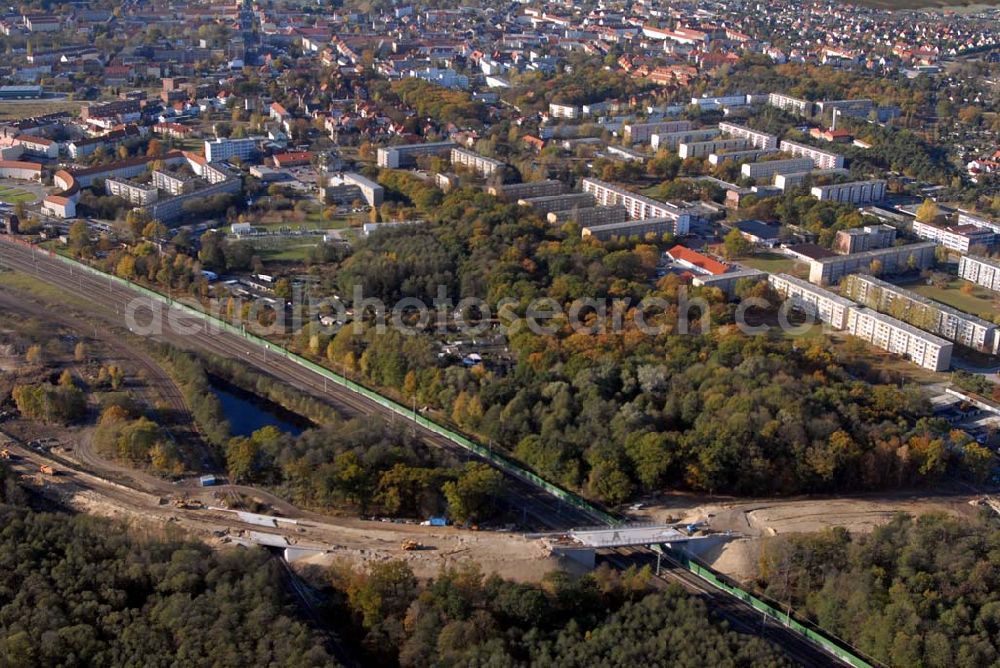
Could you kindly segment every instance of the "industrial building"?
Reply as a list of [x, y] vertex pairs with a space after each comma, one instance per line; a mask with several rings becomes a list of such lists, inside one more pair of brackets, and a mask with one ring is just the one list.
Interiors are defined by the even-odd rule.
[[842, 155], [812, 147], [807, 145], [792, 141], [782, 140], [779, 146], [780, 150], [795, 157], [806, 157], [812, 160], [816, 168], [823, 169], [840, 168], [844, 166], [844, 159]]
[[960, 256], [958, 271], [958, 276], [966, 280], [994, 291], [1000, 292], [1000, 263], [992, 259], [967, 255]]
[[883, 179], [849, 182], [820, 186], [814, 186], [809, 193], [821, 201], [833, 201], [841, 203], [862, 204], [868, 204], [885, 199], [886, 183]]
[[939, 337], [921, 330], [890, 316], [862, 307], [849, 308], [846, 330], [850, 333], [883, 350], [903, 356], [921, 367], [935, 371], [946, 371], [949, 367], [954, 344]]
[[940, 226], [930, 223], [925, 223], [915, 220], [912, 224], [912, 231], [917, 237], [938, 243], [948, 249], [964, 254], [969, 253], [970, 249], [977, 246], [987, 248], [994, 244], [997, 234], [991, 229], [970, 224], [953, 226]]
[[418, 157], [427, 156], [445, 156], [450, 154], [451, 150], [457, 146], [454, 142], [447, 141], [445, 142], [425, 143], [383, 147], [377, 149], [377, 165], [382, 168], [391, 168], [395, 169], [412, 166]]
[[879, 312], [888, 314], [923, 330], [958, 344], [995, 355], [998, 345], [996, 325], [990, 322], [929, 299], [921, 295], [866, 274], [852, 274], [844, 280], [841, 291], [844, 296]]
[[779, 174], [787, 174], [807, 172], [813, 169], [814, 163], [810, 158], [788, 158], [743, 164], [741, 168], [741, 176], [755, 180], [768, 179]]
[[561, 181], [550, 179], [537, 181], [490, 186], [487, 191], [491, 195], [508, 202], [515, 202], [521, 199], [527, 199], [535, 197], [558, 195], [564, 193], [565, 185]]
[[690, 208], [657, 201], [595, 178], [585, 178], [582, 182], [582, 188], [584, 192], [592, 194], [599, 205], [606, 206], [621, 205], [625, 207], [631, 219], [668, 218], [676, 221], [676, 234], [680, 236], [687, 234], [694, 216]]
[[791, 305], [807, 315], [841, 330], [846, 328], [848, 311], [856, 305], [850, 300], [835, 293], [790, 275], [781, 273], [768, 276], [768, 282], [775, 291], [791, 303]]
[[623, 129], [623, 135], [626, 142], [631, 144], [647, 142], [655, 134], [662, 134], [680, 132], [686, 131], [692, 129], [692, 122], [688, 120], [674, 120], [657, 122], [624, 124]]
[[765, 149], [777, 149], [778, 145], [778, 138], [774, 135], [754, 130], [737, 124], [725, 122], [720, 122], [718, 126], [721, 132], [732, 137], [747, 139], [754, 148]]
[[489, 176], [498, 170], [502, 169], [506, 164], [502, 161], [483, 156], [473, 151], [458, 147], [451, 148], [450, 159], [452, 164], [465, 166], [479, 173], [484, 176]]
[[877, 268], [877, 273], [894, 274], [909, 270], [921, 270], [934, 265], [936, 244], [932, 242], [920, 242], [901, 246], [897, 246], [846, 255], [834, 255], [809, 260], [809, 281], [815, 284], [826, 285], [836, 283], [845, 275], [858, 272], [873, 272]]

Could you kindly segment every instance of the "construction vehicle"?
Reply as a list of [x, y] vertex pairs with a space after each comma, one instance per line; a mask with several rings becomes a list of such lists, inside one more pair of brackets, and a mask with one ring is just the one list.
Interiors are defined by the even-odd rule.
[[51, 466], [43, 464], [39, 467], [40, 473], [45, 475], [52, 476], [56, 475], [55, 469]]
[[190, 500], [186, 498], [179, 498], [174, 500], [174, 506], [179, 509], [190, 510], [200, 510], [204, 508], [204, 506], [200, 501], [194, 500]]
[[405, 551], [413, 551], [422, 549], [422, 544], [415, 540], [411, 539], [405, 539], [401, 544], [401, 549]]

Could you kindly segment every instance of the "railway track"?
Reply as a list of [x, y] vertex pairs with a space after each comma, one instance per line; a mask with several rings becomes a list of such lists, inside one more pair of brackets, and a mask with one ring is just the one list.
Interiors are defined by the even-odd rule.
[[[173, 320], [167, 317], [168, 307], [113, 282], [73, 268], [41, 251], [12, 243], [0, 237], [0, 263], [60, 287], [68, 294], [96, 307], [122, 331], [126, 329], [124, 317], [129, 300], [142, 299], [163, 322], [163, 334], [154, 337], [179, 347], [201, 349], [227, 358], [243, 360], [250, 366], [325, 400], [349, 417], [378, 417], [390, 423], [397, 419], [395, 413], [364, 397], [332, 383], [274, 351], [258, 347], [240, 336], [224, 331], [208, 331], [203, 321], [185, 315]], [[808, 639], [759, 612], [747, 603], [711, 586], [671, 559], [661, 560], [670, 567], [660, 572], [659, 581], [678, 583], [686, 590], [705, 599], [713, 611], [727, 619], [734, 630], [765, 637], [777, 645], [792, 660], [804, 666], [844, 666], [842, 661]], [[600, 524], [602, 519], [562, 501], [522, 479], [506, 473], [505, 500], [544, 527], [554, 529]], [[412, 423], [413, 428], [427, 444], [450, 451], [464, 459], [479, 458], [439, 434]], [[656, 554], [648, 549], [635, 548], [612, 554], [609, 560], [617, 566], [656, 564]], [[189, 325], [184, 333], [176, 331], [178, 322]]]

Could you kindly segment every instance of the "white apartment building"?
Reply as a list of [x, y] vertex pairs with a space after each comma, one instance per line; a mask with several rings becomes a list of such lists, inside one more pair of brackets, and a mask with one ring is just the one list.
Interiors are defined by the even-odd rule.
[[778, 138], [770, 134], [753, 130], [744, 126], [726, 122], [720, 122], [718, 126], [721, 132], [732, 137], [747, 139], [754, 148], [767, 149], [777, 149], [778, 145]]
[[840, 168], [844, 166], [844, 159], [842, 155], [820, 149], [796, 142], [786, 140], [782, 140], [779, 146], [780, 150], [796, 157], [805, 157], [809, 158], [813, 161], [816, 168], [823, 169]]
[[881, 267], [881, 271], [886, 274], [900, 273], [910, 269], [921, 270], [934, 265], [936, 244], [932, 242], [920, 242], [901, 246], [895, 246], [845, 255], [836, 255], [810, 260], [809, 282], [816, 284], [832, 284], [838, 282], [844, 276], [852, 273], [873, 271], [873, 263], [877, 262]]
[[969, 224], [963, 225], [943, 227], [914, 220], [912, 224], [912, 230], [915, 235], [923, 239], [936, 242], [948, 249], [965, 254], [974, 246], [990, 247], [994, 244], [996, 233], [990, 229]]
[[156, 187], [146, 185], [130, 183], [126, 181], [114, 179], [105, 179], [105, 192], [110, 195], [120, 197], [132, 204], [138, 206], [143, 206], [151, 204], [158, 200], [158, 192]]
[[1000, 263], [992, 259], [967, 255], [960, 257], [958, 272], [959, 277], [994, 291], [1000, 292]]
[[958, 344], [995, 355], [997, 348], [997, 326], [990, 322], [929, 299], [921, 295], [866, 274], [853, 274], [844, 280], [842, 290], [843, 295], [865, 306], [896, 317], [916, 327]]
[[489, 187], [487, 192], [503, 200], [516, 202], [520, 199], [526, 199], [536, 197], [558, 195], [564, 193], [564, 184], [560, 181], [553, 179], [511, 184], [504, 184]]
[[825, 176], [831, 176], [848, 175], [848, 170], [841, 168], [833, 168], [835, 169], [813, 170], [786, 174], [778, 173], [774, 175], [773, 185], [783, 191], [787, 189], [801, 186], [810, 178], [815, 178]]
[[784, 273], [768, 275], [768, 282], [776, 292], [790, 302], [792, 306], [810, 316], [841, 330], [846, 328], [847, 324], [848, 312], [857, 305], [850, 300], [830, 291], [793, 276]]
[[219, 162], [235, 157], [243, 161], [248, 160], [256, 153], [256, 140], [252, 138], [243, 138], [237, 139], [220, 138], [213, 140], [205, 140], [204, 146], [205, 159], [209, 162]]
[[678, 149], [678, 154], [681, 159], [705, 157], [714, 152], [729, 150], [741, 150], [746, 149], [750, 144], [748, 139], [717, 139], [708, 141], [688, 142], [679, 144]]
[[809, 193], [821, 201], [833, 201], [842, 203], [867, 204], [885, 199], [886, 185], [885, 180], [869, 180], [865, 181], [848, 182], [821, 186], [814, 186]]
[[628, 221], [628, 211], [622, 206], [597, 206], [549, 212], [546, 217], [550, 224], [558, 225], [568, 222], [572, 222], [584, 227], [622, 223]]
[[520, 206], [529, 206], [542, 216], [546, 216], [550, 212], [569, 210], [575, 208], [589, 208], [595, 206], [595, 199], [591, 194], [585, 192], [581, 193], [571, 193], [559, 195], [536, 197], [517, 200]]
[[801, 173], [813, 169], [814, 163], [810, 158], [790, 158], [742, 164], [741, 169], [741, 176], [752, 179], [767, 179], [779, 174]]
[[576, 119], [580, 117], [580, 108], [573, 105], [566, 105], [554, 103], [550, 103], [549, 108], [549, 113], [552, 118]]
[[772, 154], [777, 153], [777, 149], [749, 149], [745, 150], [739, 150], [713, 153], [708, 156], [709, 163], [713, 165], [718, 165], [728, 160], [738, 164], [757, 160], [761, 158]]
[[858, 337], [875, 346], [891, 353], [903, 356], [921, 367], [935, 371], [946, 371], [949, 367], [954, 344], [932, 334], [925, 332], [899, 320], [863, 307], [849, 309], [846, 330], [851, 334]]
[[694, 216], [691, 209], [673, 204], [660, 202], [595, 178], [585, 178], [582, 182], [583, 192], [592, 194], [597, 203], [602, 206], [622, 205], [627, 209], [630, 219], [649, 219], [668, 218], [676, 221], [676, 236], [682, 236], [688, 233]]
[[769, 93], [767, 103], [770, 105], [789, 112], [804, 116], [812, 115], [814, 106], [812, 102], [802, 99], [778, 93]]
[[[687, 232], [680, 232], [681, 226], [680, 218], [649, 218], [641, 220], [632, 220], [621, 222], [586, 226], [581, 229], [581, 238], [593, 238], [604, 241], [617, 237], [636, 237], [643, 238], [651, 234], [658, 236], [669, 233], [675, 236], [681, 235]], [[685, 230], [690, 223], [684, 223]]]
[[451, 149], [450, 157], [451, 163], [466, 166], [484, 176], [488, 176], [500, 169], [506, 164], [502, 161], [487, 157], [467, 149], [456, 147]]
[[713, 128], [705, 128], [703, 129], [678, 131], [659, 133], [654, 133], [650, 135], [650, 143], [651, 147], [654, 151], [662, 148], [668, 150], [674, 150], [678, 148], [681, 143], [708, 140], [720, 135], [720, 130]]
[[637, 143], [643, 143], [649, 140], [653, 134], [664, 134], [687, 131], [692, 129], [692, 122], [688, 120], [669, 121], [625, 124], [623, 127], [623, 135], [626, 142], [634, 144]]
[[436, 155], [442, 156], [449, 155], [451, 150], [457, 146], [454, 142], [436, 142], [428, 143], [402, 145], [377, 148], [377, 163], [379, 167], [396, 169], [412, 165], [419, 156]]

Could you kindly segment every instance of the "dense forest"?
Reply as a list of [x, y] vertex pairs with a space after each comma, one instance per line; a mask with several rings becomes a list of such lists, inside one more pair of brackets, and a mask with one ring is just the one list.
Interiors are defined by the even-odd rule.
[[[183, 664], [189, 666], [331, 666], [337, 663], [319, 634], [301, 621], [283, 585], [280, 567], [262, 550], [213, 551], [203, 544], [176, 540], [151, 540], [132, 536], [123, 526], [90, 517], [36, 512], [23, 507], [0, 504], [0, 665], [27, 668], [38, 666], [163, 666]], [[6, 474], [0, 497], [5, 504], [24, 501], [23, 493]]]
[[1000, 658], [1000, 529], [994, 517], [973, 521], [929, 514], [917, 518], [901, 515], [867, 535], [853, 537], [841, 528], [820, 533], [772, 539], [761, 554], [761, 583], [768, 595], [804, 611], [830, 633], [839, 636], [875, 658], [890, 665], [939, 667], [996, 665]]
[[476, 565], [468, 562], [446, 569], [429, 581], [418, 581], [403, 561], [389, 561], [358, 569], [338, 563], [329, 572], [337, 607], [352, 624], [348, 637], [353, 638], [372, 665], [413, 667], [422, 666], [534, 666], [589, 668], [593, 666], [779, 666], [788, 664], [776, 650], [760, 639], [737, 634], [710, 612], [703, 601], [687, 594], [676, 585], [654, 593], [649, 585], [649, 571], [632, 569], [619, 573], [605, 566], [578, 579], [559, 572], [550, 573], [539, 585], [517, 583], [482, 574]]

